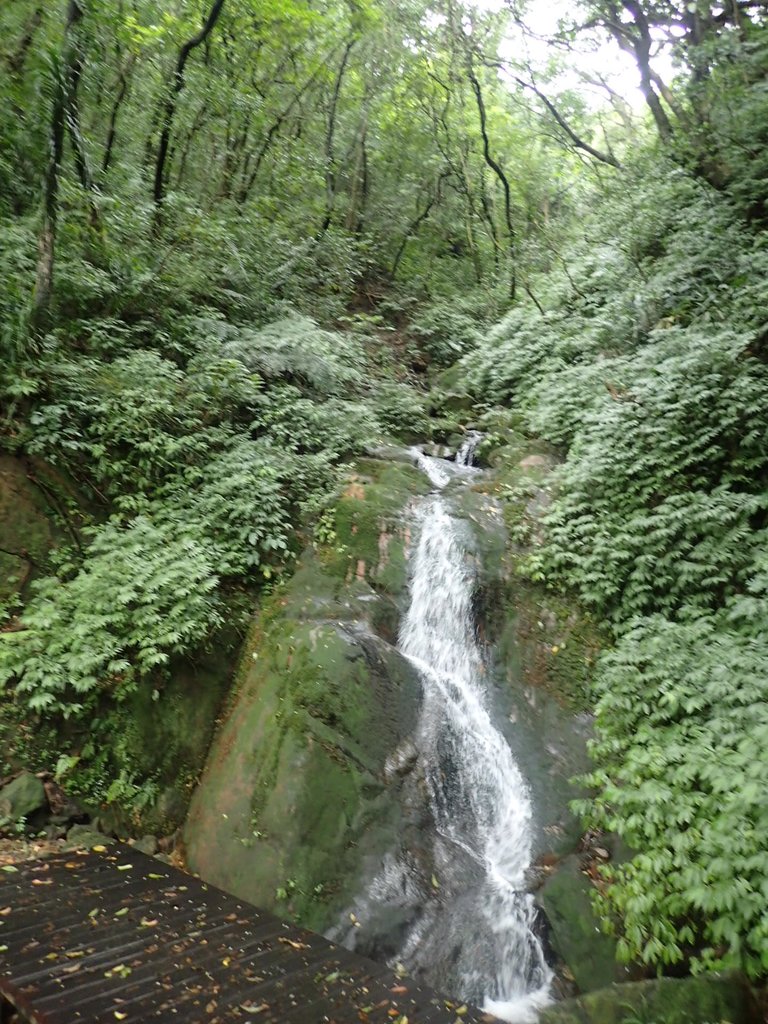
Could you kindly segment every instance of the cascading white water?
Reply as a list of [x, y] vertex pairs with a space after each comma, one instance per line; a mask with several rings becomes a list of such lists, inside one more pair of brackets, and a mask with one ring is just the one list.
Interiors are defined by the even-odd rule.
[[[464, 522], [451, 516], [448, 497], [433, 493], [418, 508], [419, 539], [412, 562], [410, 606], [401, 628], [399, 648], [419, 670], [423, 686], [423, 703], [414, 739], [433, 823], [428, 852], [403, 850], [391, 857], [357, 905], [360, 917], [375, 916], [377, 906], [407, 902], [420, 908], [416, 920], [409, 923], [394, 959], [438, 986], [511, 1022], [535, 1021], [536, 1008], [547, 1004], [551, 974], [534, 927], [533, 898], [525, 892], [525, 875], [531, 859], [531, 806], [527, 786], [501, 733], [494, 726], [486, 703], [484, 658], [476, 637], [472, 606], [474, 576], [463, 539]], [[464, 475], [466, 471], [413, 450], [414, 460], [440, 491], [454, 474]], [[425, 893], [423, 860], [432, 864], [431, 892]], [[398, 770], [395, 756], [391, 771]]]
[[457, 465], [468, 466], [474, 465], [474, 461], [477, 449], [482, 436], [481, 432], [473, 431], [469, 431], [457, 452], [455, 460]]

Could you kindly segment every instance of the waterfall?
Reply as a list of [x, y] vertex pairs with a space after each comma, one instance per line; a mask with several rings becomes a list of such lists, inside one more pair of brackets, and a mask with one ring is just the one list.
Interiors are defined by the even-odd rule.
[[456, 454], [455, 460], [457, 465], [466, 466], [473, 466], [476, 452], [479, 443], [483, 435], [477, 431], [469, 431]]
[[[537, 1008], [547, 1004], [551, 973], [534, 929], [535, 913], [532, 897], [525, 891], [532, 844], [532, 810], [527, 786], [504, 738], [491, 721], [485, 684], [486, 666], [476, 635], [472, 604], [475, 579], [471, 560], [467, 556], [467, 523], [452, 516], [449, 498], [442, 491], [452, 477], [467, 474], [460, 466], [428, 457], [414, 449], [413, 458], [438, 489], [417, 507], [419, 540], [412, 558], [410, 604], [400, 631], [399, 649], [417, 667], [423, 686], [422, 708], [413, 741], [419, 764], [420, 792], [426, 796], [431, 826], [419, 852], [403, 848], [389, 857], [357, 906], [360, 918], [373, 917], [385, 905], [413, 906], [416, 915], [398, 934], [397, 954], [391, 959], [434, 985], [511, 1022], [535, 1021]], [[398, 772], [398, 752], [392, 757], [391, 774]]]

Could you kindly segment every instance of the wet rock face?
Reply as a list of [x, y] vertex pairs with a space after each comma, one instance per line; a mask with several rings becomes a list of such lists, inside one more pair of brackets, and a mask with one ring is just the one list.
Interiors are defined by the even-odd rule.
[[490, 519], [495, 527], [480, 530], [482, 570], [476, 608], [494, 674], [501, 727], [530, 788], [535, 818], [534, 852], [536, 860], [528, 880], [542, 914], [540, 924], [557, 973], [555, 995], [591, 990], [629, 976], [615, 961], [615, 942], [603, 933], [591, 907], [592, 880], [582, 872], [579, 848], [583, 829], [569, 802], [587, 794], [572, 782], [588, 770], [587, 743], [591, 733], [589, 680], [602, 640], [598, 629], [568, 595], [557, 595], [526, 575], [526, 557], [543, 539], [541, 519], [549, 504], [556, 457], [545, 446], [527, 437], [508, 416], [489, 412], [481, 425], [486, 432], [479, 448], [492, 469], [479, 483], [498, 510]]
[[204, 774], [194, 795], [184, 833], [189, 866], [209, 880], [246, 899], [319, 929], [325, 927], [356, 884], [362, 860], [380, 857], [400, 828], [401, 812], [396, 793], [408, 771], [387, 773], [387, 758], [409, 732], [416, 714], [421, 686], [414, 670], [392, 645], [407, 592], [406, 552], [409, 539], [404, 511], [411, 495], [429, 486], [409, 465], [366, 459], [358, 465], [336, 507], [331, 531], [303, 554], [293, 578], [273, 595], [253, 624], [245, 649], [231, 706], [214, 741]]
[[547, 1008], [540, 1014], [539, 1024], [626, 1024], [631, 1021], [659, 1024], [710, 1024], [715, 1021], [733, 1024], [752, 1024], [760, 1019], [747, 986], [737, 978], [711, 976], [696, 978], [675, 979], [667, 978], [612, 986]]
[[[421, 684], [409, 662], [394, 649], [400, 619], [408, 604], [409, 502], [432, 486], [394, 451], [358, 462], [318, 542], [305, 551], [290, 582], [274, 594], [255, 621], [243, 655], [236, 692], [212, 748], [203, 778], [194, 796], [184, 832], [189, 866], [215, 884], [319, 930], [337, 922], [336, 938], [380, 960], [392, 956], [440, 888], [439, 871], [425, 839], [434, 823], [424, 819], [425, 781], [410, 737], [420, 705]], [[533, 518], [529, 490], [543, 487], [550, 462], [504, 436], [507, 463], [499, 454], [496, 470], [457, 490], [455, 512], [467, 521], [468, 555], [477, 568], [477, 586], [472, 598], [479, 639], [487, 650], [495, 717], [531, 786], [536, 822], [535, 855], [548, 860], [543, 876], [549, 877], [580, 839], [580, 828], [567, 805], [577, 794], [567, 780], [586, 769], [585, 746], [590, 722], [577, 698], [594, 652], [592, 638], [577, 609], [521, 579], [516, 569], [524, 551], [510, 534], [510, 517]], [[340, 912], [382, 866], [383, 855], [406, 850], [410, 864], [395, 897], [363, 921]], [[562, 938], [557, 948], [585, 989], [615, 979], [613, 949], [590, 916], [589, 923], [602, 947]], [[582, 880], [575, 917], [589, 904], [589, 879]], [[579, 960], [600, 959], [592, 979]]]
[[582, 872], [578, 855], [571, 855], [565, 859], [545, 882], [537, 894], [537, 902], [544, 912], [549, 926], [549, 941], [555, 951], [569, 967], [579, 990], [586, 992], [629, 978], [628, 970], [616, 962], [616, 942], [602, 931], [591, 904], [592, 885], [588, 876]]
[[408, 664], [359, 620], [344, 621], [299, 620], [289, 598], [282, 598], [287, 603], [268, 626], [263, 618], [254, 626], [248, 664], [232, 708], [213, 745], [206, 772], [194, 797], [185, 831], [189, 867], [237, 895], [320, 928], [325, 922], [327, 908], [356, 877], [356, 863], [366, 847], [374, 848], [397, 828], [396, 801], [388, 796], [384, 770], [387, 755], [409, 724], [418, 698], [418, 682]]
[[39, 571], [54, 542], [54, 533], [49, 517], [51, 512], [41, 490], [31, 480], [26, 466], [18, 459], [8, 455], [0, 455], [0, 600], [8, 600], [24, 590], [35, 573]]

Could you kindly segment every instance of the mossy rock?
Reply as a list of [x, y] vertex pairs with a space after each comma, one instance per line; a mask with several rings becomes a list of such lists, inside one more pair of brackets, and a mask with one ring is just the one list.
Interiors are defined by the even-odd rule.
[[62, 541], [69, 543], [79, 537], [82, 526], [92, 521], [97, 509], [74, 483], [55, 468], [35, 457], [0, 454], [0, 602], [13, 601], [19, 595], [24, 598], [32, 581], [46, 572], [50, 551]]
[[355, 467], [333, 511], [332, 536], [305, 550], [290, 581], [275, 590], [254, 622], [242, 656], [235, 694], [212, 748], [201, 783], [194, 795], [184, 832], [188, 864], [205, 878], [244, 898], [317, 929], [327, 926], [355, 889], [363, 859], [382, 853], [398, 832], [400, 810], [385, 781], [385, 760], [414, 725], [421, 684], [413, 667], [382, 636], [396, 635], [399, 610], [407, 600], [407, 506], [412, 496], [429, 491], [429, 482], [409, 464], [364, 458]]
[[451, 448], [455, 448], [460, 442], [463, 435], [462, 425], [459, 418], [454, 416], [439, 416], [432, 418], [429, 422], [429, 430], [430, 438], [434, 443], [446, 445]]
[[469, 393], [461, 389], [439, 393], [435, 398], [435, 408], [441, 418], [450, 418], [457, 419], [466, 418], [472, 411], [474, 407], [474, 399]]
[[503, 600], [497, 607], [496, 625], [501, 662], [507, 667], [508, 676], [546, 691], [553, 696], [565, 707], [575, 712], [585, 711], [591, 707], [590, 686], [595, 663], [605, 640], [599, 628], [580, 608], [577, 602], [552, 593], [542, 586], [530, 582], [516, 573], [516, 558], [511, 558], [511, 575]]
[[[544, 446], [524, 436], [516, 415], [493, 409], [479, 420], [478, 426], [502, 432], [506, 442], [490, 454], [496, 468], [479, 479], [475, 490], [484, 489], [487, 502], [496, 506], [493, 529], [483, 531], [481, 587], [477, 604], [481, 633], [492, 651], [504, 714], [500, 723], [518, 764], [529, 781], [536, 820], [534, 856], [544, 858], [533, 877], [537, 879], [539, 868], [574, 851], [582, 835], [582, 824], [569, 807], [571, 801], [586, 794], [571, 781], [590, 769], [587, 747], [592, 727], [589, 691], [594, 664], [603, 642], [601, 633], [572, 596], [554, 594], [542, 584], [532, 582], [522, 572], [541, 507], [530, 507], [531, 497], [547, 488], [555, 460]], [[522, 542], [515, 528], [526, 521]]]
[[168, 680], [155, 695], [150, 687], [142, 687], [128, 698], [121, 716], [128, 728], [127, 747], [131, 764], [138, 778], [152, 779], [158, 790], [158, 798], [152, 804], [131, 814], [125, 830], [132, 835], [150, 833], [161, 835], [170, 833], [183, 824], [194, 787], [203, 769], [215, 728], [217, 718], [231, 686], [241, 639], [231, 630], [220, 634], [210, 648], [172, 662]]
[[32, 481], [27, 465], [18, 458], [8, 455], [0, 455], [0, 601], [7, 601], [26, 589], [27, 584], [45, 563], [55, 540], [55, 531], [52, 521], [53, 511], [43, 492]]
[[604, 933], [592, 907], [591, 897], [594, 890], [590, 880], [580, 869], [578, 856], [573, 855], [562, 861], [537, 894], [537, 901], [544, 913], [550, 928], [549, 938], [552, 946], [568, 967], [581, 991], [590, 991], [627, 978], [627, 970], [616, 962], [616, 941]]
[[366, 831], [388, 813], [397, 814], [395, 801], [382, 808], [383, 770], [387, 756], [413, 719], [419, 692], [419, 681], [407, 661], [356, 624], [299, 621], [288, 616], [267, 624], [256, 622], [243, 666], [244, 677], [232, 708], [215, 741], [203, 779], [194, 796], [185, 830], [188, 861], [193, 870], [237, 895], [318, 928], [328, 923], [328, 909], [353, 887]]
[[457, 363], [452, 366], [438, 373], [433, 381], [433, 385], [429, 394], [429, 404], [431, 413], [434, 417], [464, 421], [474, 411], [474, 399], [466, 385], [466, 376], [463, 370]]
[[151, 834], [170, 834], [183, 824], [191, 796], [204, 765], [218, 717], [231, 687], [241, 640], [233, 628], [216, 636], [208, 649], [172, 659], [166, 676], [157, 679], [155, 689], [150, 680], [117, 703], [106, 695], [90, 723], [81, 718], [43, 724], [33, 731], [26, 730], [22, 705], [11, 704], [7, 725], [16, 720], [16, 745], [11, 752], [15, 760], [43, 770], [53, 771], [61, 754], [73, 756], [73, 763], [60, 780], [68, 793], [82, 803], [85, 810], [99, 819], [102, 829], [123, 837]]
[[67, 833], [66, 840], [62, 847], [63, 851], [87, 850], [114, 844], [114, 839], [97, 830], [90, 824], [73, 825]]
[[497, 450], [492, 460], [497, 464], [488, 484], [489, 493], [499, 504], [510, 539], [505, 554], [507, 590], [495, 603], [497, 614], [488, 627], [498, 639], [500, 660], [505, 665], [510, 679], [546, 690], [566, 707], [576, 712], [585, 711], [591, 706], [590, 687], [594, 664], [605, 641], [603, 633], [584, 611], [573, 596], [555, 593], [526, 575], [526, 557], [540, 540], [540, 518], [547, 505], [551, 476], [556, 463], [554, 456], [543, 447], [517, 434], [515, 440]]
[[38, 812], [48, 809], [48, 804], [45, 789], [41, 780], [33, 774], [26, 771], [0, 789], [0, 823], [14, 823], [31, 818]]
[[546, 1008], [540, 1013], [539, 1024], [756, 1024], [759, 1018], [748, 987], [738, 978], [704, 976], [696, 978], [673, 979], [668, 978], [625, 984], [617, 984]]
[[405, 551], [409, 537], [409, 528], [403, 512], [411, 498], [428, 493], [431, 487], [429, 481], [412, 465], [375, 459], [363, 459], [358, 462], [334, 508], [334, 523], [335, 541], [319, 548], [318, 556], [326, 572], [350, 585], [356, 581], [367, 583], [378, 592], [387, 594], [402, 605], [407, 595], [408, 578]]

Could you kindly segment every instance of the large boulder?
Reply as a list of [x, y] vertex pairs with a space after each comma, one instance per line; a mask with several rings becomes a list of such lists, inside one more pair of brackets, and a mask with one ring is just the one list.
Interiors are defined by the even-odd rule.
[[98, 847], [102, 848], [107, 845], [111, 845], [115, 843], [114, 839], [100, 832], [91, 824], [74, 824], [67, 832], [66, 841], [61, 848], [65, 851], [88, 850]]
[[592, 731], [588, 683], [603, 638], [572, 596], [555, 594], [542, 583], [531, 581], [526, 574], [526, 557], [535, 546], [555, 458], [542, 445], [524, 436], [514, 416], [502, 410], [491, 410], [478, 425], [488, 432], [481, 443], [493, 468], [467, 495], [482, 488], [497, 508], [490, 522], [477, 521], [482, 565], [477, 610], [482, 636], [490, 642], [496, 677], [502, 685], [502, 702], [506, 715], [499, 721], [517, 762], [529, 784], [536, 821], [534, 855], [546, 867], [577, 849], [584, 826], [569, 807], [571, 801], [586, 794], [572, 781], [590, 768], [586, 747]]
[[627, 984], [618, 984], [548, 1007], [540, 1015], [538, 1024], [641, 1024], [744, 1024], [756, 1024], [759, 1019], [748, 987], [739, 978], [704, 976], [697, 978], [672, 979], [666, 978]]
[[48, 806], [45, 789], [42, 781], [36, 776], [28, 772], [23, 772], [0, 790], [0, 822], [14, 823], [28, 819], [38, 812], [47, 810]]
[[400, 808], [389, 787], [399, 785], [387, 778], [386, 760], [410, 730], [416, 716], [421, 687], [416, 672], [392, 645], [400, 612], [407, 600], [407, 502], [430, 485], [408, 465], [365, 459], [357, 466], [316, 544], [306, 550], [292, 579], [271, 596], [254, 622], [245, 648], [230, 709], [215, 739], [200, 784], [194, 794], [184, 832], [188, 865], [208, 880], [242, 897], [321, 930], [357, 886], [362, 862], [389, 847], [400, 826]]

